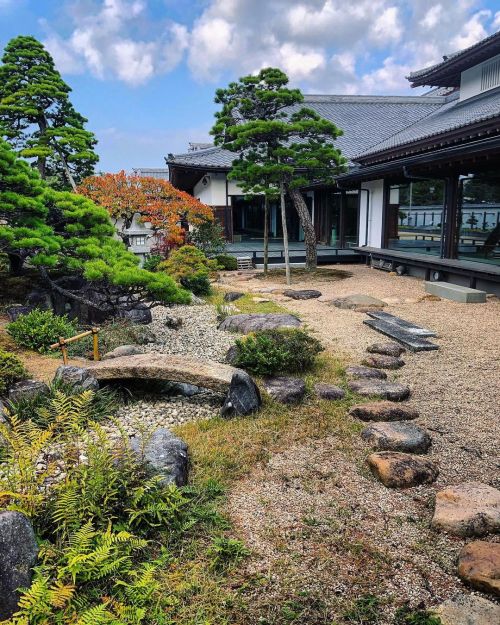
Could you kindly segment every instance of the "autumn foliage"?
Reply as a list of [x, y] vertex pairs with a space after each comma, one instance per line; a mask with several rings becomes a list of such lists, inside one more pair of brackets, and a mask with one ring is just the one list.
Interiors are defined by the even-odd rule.
[[186, 222], [195, 226], [207, 220], [213, 220], [213, 210], [187, 193], [177, 189], [168, 181], [151, 177], [127, 175], [123, 170], [115, 174], [110, 173], [86, 178], [76, 190], [106, 209], [114, 220], [122, 219], [126, 229], [131, 225], [134, 215], [139, 213], [143, 221], [151, 222], [154, 229], [171, 245], [178, 245], [184, 243], [184, 229], [182, 224]]

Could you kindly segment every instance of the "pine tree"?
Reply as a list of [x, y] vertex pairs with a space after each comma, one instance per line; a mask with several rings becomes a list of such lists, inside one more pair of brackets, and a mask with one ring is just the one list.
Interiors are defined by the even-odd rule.
[[31, 36], [20, 36], [11, 40], [6, 46], [0, 67], [0, 133], [21, 156], [28, 159], [34, 159], [41, 177], [57, 189], [74, 188], [79, 181], [92, 173], [98, 158], [94, 151], [96, 140], [93, 134], [85, 128], [86, 119], [75, 110], [69, 99], [71, 89], [62, 79], [51, 56], [41, 43]]

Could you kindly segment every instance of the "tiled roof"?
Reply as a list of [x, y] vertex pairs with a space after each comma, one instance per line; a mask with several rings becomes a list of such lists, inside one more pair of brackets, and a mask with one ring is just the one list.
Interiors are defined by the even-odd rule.
[[[365, 151], [406, 127], [431, 114], [443, 106], [447, 100], [440, 96], [433, 97], [415, 96], [379, 96], [307, 95], [303, 103], [290, 107], [291, 114], [303, 106], [313, 109], [324, 118], [334, 123], [345, 133], [336, 140], [335, 144], [348, 159], [361, 152]], [[229, 170], [237, 155], [217, 147], [193, 151], [182, 154], [169, 155], [166, 160], [171, 165]]]
[[415, 143], [465, 127], [473, 125], [500, 116], [500, 92], [498, 88], [481, 96], [461, 101], [455, 98], [429, 115], [363, 152], [358, 154], [357, 159], [362, 161], [368, 157], [378, 153]]

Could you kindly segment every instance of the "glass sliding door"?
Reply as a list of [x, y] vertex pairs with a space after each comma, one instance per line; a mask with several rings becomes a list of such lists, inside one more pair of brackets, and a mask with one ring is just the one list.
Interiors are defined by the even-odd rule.
[[500, 265], [500, 172], [483, 172], [469, 175], [461, 179], [461, 199], [457, 219], [457, 258], [464, 260]]
[[429, 179], [420, 181], [390, 186], [388, 196], [388, 202], [386, 208], [386, 226], [387, 248], [403, 252], [425, 254], [441, 256], [444, 201], [444, 181], [437, 179]]

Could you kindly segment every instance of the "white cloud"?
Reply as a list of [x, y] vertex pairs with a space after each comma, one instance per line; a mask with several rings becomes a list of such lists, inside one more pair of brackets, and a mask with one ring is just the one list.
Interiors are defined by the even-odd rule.
[[466, 22], [459, 34], [452, 39], [452, 43], [455, 45], [457, 50], [465, 48], [470, 46], [487, 36], [488, 33], [484, 25], [491, 17], [491, 11], [483, 10], [476, 13]]

